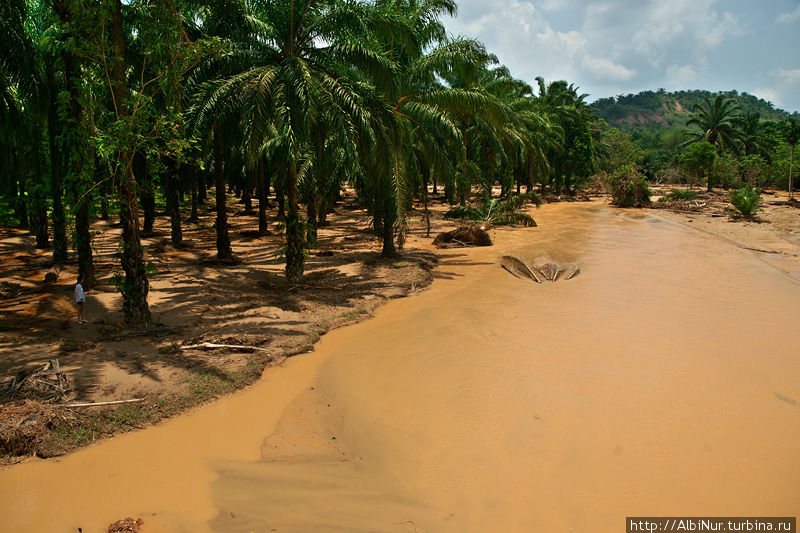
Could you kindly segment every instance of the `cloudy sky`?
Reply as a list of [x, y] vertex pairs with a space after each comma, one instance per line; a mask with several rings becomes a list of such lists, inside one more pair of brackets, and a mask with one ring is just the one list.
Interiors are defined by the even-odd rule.
[[547, 80], [566, 79], [591, 95], [588, 100], [649, 89], [679, 89], [736, 90], [757, 95], [788, 111], [800, 111], [800, 0], [607, 0], [603, 1], [557, 0], [460, 0], [458, 17], [443, 19], [449, 32], [479, 38], [517, 77], [532, 83], [535, 77], [541, 75]]

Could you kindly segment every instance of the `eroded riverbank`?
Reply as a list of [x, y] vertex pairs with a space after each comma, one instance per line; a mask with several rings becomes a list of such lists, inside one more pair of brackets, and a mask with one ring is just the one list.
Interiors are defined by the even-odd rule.
[[[619, 531], [626, 515], [787, 516], [800, 512], [800, 463], [795, 456], [800, 430], [800, 358], [790, 334], [800, 306], [800, 285], [745, 250], [652, 215], [591, 205], [547, 205], [536, 213], [539, 229], [498, 231], [494, 248], [444, 251], [431, 290], [380, 308], [372, 320], [325, 335], [314, 353], [295, 358], [248, 390], [151, 429], [114, 439], [54, 462], [22, 464], [0, 473], [0, 511], [12, 531], [94, 531], [123, 516], [142, 516], [146, 531], [308, 531], [312, 530], [435, 531]], [[558, 261], [582, 261], [582, 274], [572, 280], [541, 284], [515, 278], [496, 266], [496, 257], [511, 252], [531, 260], [546, 254]]]

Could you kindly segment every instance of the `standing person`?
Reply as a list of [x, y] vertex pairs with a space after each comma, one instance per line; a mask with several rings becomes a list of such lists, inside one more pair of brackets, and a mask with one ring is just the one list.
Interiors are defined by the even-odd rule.
[[85, 301], [85, 296], [84, 291], [82, 285], [83, 277], [79, 274], [77, 281], [77, 283], [74, 290], [77, 309], [77, 313], [78, 323], [81, 324], [87, 322], [83, 317]]

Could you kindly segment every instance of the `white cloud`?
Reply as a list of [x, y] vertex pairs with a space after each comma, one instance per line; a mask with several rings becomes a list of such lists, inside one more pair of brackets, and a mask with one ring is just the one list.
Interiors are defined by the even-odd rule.
[[777, 23], [784, 24], [788, 24], [797, 21], [800, 17], [800, 5], [793, 11], [788, 13], [783, 13], [778, 16], [775, 21]]
[[775, 103], [779, 100], [778, 93], [774, 89], [768, 88], [757, 88], [752, 91], [752, 94], [769, 102]]
[[587, 40], [579, 31], [560, 32], [556, 32], [548, 26], [536, 35], [537, 42], [545, 47], [548, 51], [566, 55], [570, 59], [586, 45]]
[[635, 70], [629, 69], [622, 65], [615, 62], [608, 58], [596, 58], [587, 54], [583, 56], [581, 65], [587, 71], [600, 81], [626, 81], [631, 79], [637, 74]]
[[800, 69], [795, 69], [787, 70], [783, 69], [779, 69], [774, 72], [775, 77], [779, 80], [780, 83], [795, 86], [795, 88], [800, 88]]
[[681, 66], [674, 64], [667, 66], [664, 86], [675, 87], [687, 87], [691, 81], [697, 78], [698, 73], [695, 67], [691, 65], [683, 65]]
[[800, 108], [800, 68], [796, 69], [777, 69], [771, 72], [767, 75], [767, 79], [771, 81], [771, 86], [758, 88], [753, 90], [753, 94], [759, 97], [772, 102], [778, 107], [786, 109], [796, 109]]
[[[720, 0], [459, 0], [459, 19], [445, 21], [449, 31], [481, 39], [517, 77], [529, 82], [536, 76], [542, 76], [548, 81], [564, 78], [595, 97], [656, 88], [734, 88], [745, 90], [757, 84], [768, 88], [771, 82], [788, 86], [787, 75], [774, 70], [782, 65], [779, 59], [750, 64], [751, 69], [732, 67], [726, 50], [742, 46], [745, 34], [756, 48], [765, 28], [751, 28], [759, 19], [748, 16], [747, 8]], [[756, 69], [773, 70], [768, 80], [751, 83]], [[727, 78], [716, 87], [711, 87], [722, 65], [727, 69]], [[734, 75], [732, 70], [741, 71], [742, 82], [737, 85]]]

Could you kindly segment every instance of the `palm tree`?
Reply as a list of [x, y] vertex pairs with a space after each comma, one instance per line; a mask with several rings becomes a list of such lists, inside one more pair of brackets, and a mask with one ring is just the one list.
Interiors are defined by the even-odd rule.
[[553, 168], [554, 179], [557, 193], [561, 191], [562, 187], [569, 189], [574, 185], [573, 178], [585, 178], [592, 172], [594, 164], [593, 158], [594, 150], [590, 127], [594, 121], [594, 115], [585, 102], [587, 94], [578, 93], [578, 87], [561, 80], [546, 84], [541, 77], [536, 77], [539, 93], [535, 98], [542, 112], [550, 116], [552, 121], [560, 127], [561, 137], [550, 143], [550, 148], [547, 153], [549, 161]]
[[793, 197], [793, 156], [795, 147], [800, 137], [800, 123], [794, 118], [791, 117], [787, 119], [786, 128], [784, 136], [785, 141], [789, 144], [790, 148], [789, 180], [789, 196], [791, 200]]
[[384, 57], [363, 45], [361, 39], [369, 31], [364, 23], [364, 9], [362, 5], [322, 0], [253, 0], [249, 3], [251, 39], [233, 44], [231, 52], [219, 66], [221, 72], [229, 71], [228, 75], [208, 83], [202, 90], [194, 111], [197, 128], [212, 122], [215, 114], [239, 111], [250, 123], [249, 132], [255, 138], [249, 145], [260, 146], [269, 141], [268, 134], [287, 147], [284, 164], [287, 178], [285, 191], [288, 201], [286, 224], [286, 275], [291, 282], [298, 282], [303, 276], [303, 225], [299, 211], [298, 178], [316, 130], [328, 123], [353, 132], [364, 123], [364, 113], [353, 85], [343, 79], [342, 73], [358, 71], [381, 83], [390, 78], [390, 65]]
[[441, 79], [455, 80], [457, 71], [480, 70], [489, 57], [482, 45], [473, 40], [447, 38], [445, 29], [438, 17], [442, 14], [455, 15], [456, 7], [452, 0], [384, 0], [377, 3], [371, 18], [377, 27], [370, 36], [374, 47], [388, 55], [394, 69], [392, 83], [378, 88], [378, 94], [365, 100], [372, 117], [370, 126], [376, 137], [368, 144], [360, 147], [370, 182], [368, 188], [375, 229], [383, 238], [382, 256], [390, 256], [396, 253], [394, 236], [402, 247], [406, 226], [406, 211], [410, 204], [413, 191], [420, 188], [427, 210], [427, 185], [431, 174], [445, 180], [447, 193], [451, 200], [456, 167], [453, 163], [453, 152], [460, 152], [459, 164], [465, 172], [468, 164], [465, 154], [463, 119], [470, 114], [498, 114], [499, 105], [486, 93], [473, 87], [460, 86], [456, 83], [442, 84]]
[[768, 162], [771, 158], [771, 154], [774, 148], [774, 143], [771, 137], [767, 134], [764, 121], [762, 121], [759, 113], [743, 113], [737, 123], [737, 127], [739, 131], [739, 139], [745, 156], [756, 155], [763, 157]]
[[694, 113], [687, 122], [689, 139], [684, 145], [688, 145], [695, 142], [704, 141], [714, 145], [719, 153], [727, 149], [734, 152], [738, 151], [737, 143], [740, 133], [737, 127], [739, 120], [739, 111], [735, 101], [720, 94], [712, 103], [710, 99], [705, 99], [705, 105], [695, 104], [693, 108]]
[[[18, 212], [28, 219], [31, 232], [35, 235], [37, 249], [50, 247], [47, 213], [48, 208], [46, 196], [47, 188], [44, 163], [46, 155], [43, 144], [47, 90], [42, 74], [38, 51], [28, 30], [32, 7], [22, 0], [12, 0], [0, 6], [0, 59], [0, 117], [3, 121], [2, 128], [8, 144], [10, 167], [15, 170], [19, 193], [17, 204]], [[28, 192], [29, 205], [25, 206], [25, 195], [22, 191]]]

